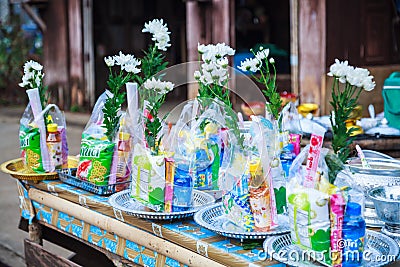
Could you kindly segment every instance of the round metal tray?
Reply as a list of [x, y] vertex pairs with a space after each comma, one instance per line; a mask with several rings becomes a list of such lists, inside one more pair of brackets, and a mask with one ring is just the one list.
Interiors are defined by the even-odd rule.
[[279, 226], [270, 231], [266, 232], [247, 232], [242, 229], [231, 222], [224, 216], [224, 212], [223, 208], [222, 203], [218, 203], [202, 209], [195, 214], [194, 219], [196, 223], [200, 225], [200, 226], [217, 233], [220, 235], [232, 238], [243, 239], [264, 239], [269, 236], [273, 235], [277, 235], [284, 234], [290, 232], [290, 229], [287, 216], [279, 215], [278, 218], [278, 222]]
[[[264, 242], [264, 251], [269, 255], [271, 255], [276, 260], [291, 266], [323, 266], [326, 264], [308, 260], [307, 253], [296, 246], [292, 244], [290, 234], [267, 238]], [[396, 242], [391, 238], [381, 233], [369, 230], [366, 230], [366, 246], [365, 250], [369, 252], [368, 256], [371, 261], [364, 260], [362, 266], [374, 267], [387, 265], [392, 261], [396, 260], [399, 253], [399, 248]], [[293, 261], [296, 257], [299, 256], [299, 261]], [[302, 258], [303, 254], [306, 256]]]
[[205, 206], [212, 204], [215, 202], [214, 198], [210, 195], [206, 193], [197, 190], [193, 190], [193, 207], [186, 211], [174, 212], [166, 213], [168, 212], [156, 212], [150, 211], [141, 203], [130, 197], [130, 191], [129, 189], [114, 194], [110, 196], [108, 201], [112, 207], [125, 213], [133, 216], [146, 219], [163, 220], [169, 220], [180, 219], [190, 217], [194, 215], [194, 213]]

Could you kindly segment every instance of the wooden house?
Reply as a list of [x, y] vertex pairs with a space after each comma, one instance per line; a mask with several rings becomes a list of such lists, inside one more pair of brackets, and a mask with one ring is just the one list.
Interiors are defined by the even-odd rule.
[[[141, 33], [144, 23], [152, 18], [163, 18], [172, 32], [171, 39], [172, 46], [167, 55], [170, 65], [188, 61], [197, 60], [197, 44], [223, 42], [229, 44], [238, 51], [246, 51], [258, 43], [272, 44], [280, 51], [285, 51], [280, 59], [281, 65], [278, 71], [278, 89], [290, 91], [299, 96], [301, 102], [314, 102], [320, 105], [321, 114], [326, 114], [329, 110], [330, 80], [325, 77], [329, 67], [336, 58], [343, 60], [348, 59], [351, 65], [369, 68], [375, 77], [377, 86], [373, 93], [361, 95], [361, 104], [374, 104], [379, 112], [383, 110], [383, 101], [381, 91], [384, 79], [393, 71], [400, 69], [400, 37], [399, 0], [350, 0], [284, 0], [280, 1], [264, 0], [130, 0], [9, 0], [14, 3], [19, 2], [29, 11], [29, 7], [36, 6], [40, 13], [32, 13], [33, 18], [43, 31], [44, 40], [44, 63], [46, 70], [46, 83], [57, 92], [60, 105], [67, 109], [74, 105], [91, 107], [99, 94], [106, 87], [107, 71], [102, 57], [122, 51], [140, 55], [150, 41], [150, 37]], [[187, 93], [180, 93], [175, 97], [182, 98], [193, 97], [196, 89], [189, 86]]]

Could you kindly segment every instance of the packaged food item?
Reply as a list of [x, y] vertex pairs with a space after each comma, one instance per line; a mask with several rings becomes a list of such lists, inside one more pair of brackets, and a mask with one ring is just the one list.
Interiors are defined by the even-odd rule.
[[80, 153], [80, 161], [77, 170], [77, 177], [82, 180], [88, 181], [94, 184], [102, 186], [108, 185], [115, 144], [107, 139], [108, 138], [99, 139], [94, 136], [90, 134], [83, 133], [81, 142]]
[[248, 199], [249, 199], [249, 194], [244, 194], [239, 196], [234, 194], [233, 192], [229, 192], [224, 194], [222, 199], [225, 215], [228, 219], [236, 225], [243, 229], [247, 232], [250, 232], [254, 230], [254, 219], [253, 214], [250, 207]]
[[40, 141], [40, 137], [39, 128], [35, 124], [25, 125], [21, 124], [19, 134], [21, 154], [22, 160], [23, 158], [24, 165], [34, 172], [39, 173], [44, 173], [45, 171], [42, 163], [41, 156]]
[[163, 211], [165, 206], [165, 188], [166, 184], [165, 179], [165, 163], [164, 156], [155, 156], [151, 155], [150, 151], [141, 144], [136, 144], [134, 147], [132, 165], [131, 197], [142, 203], [147, 207], [154, 211]]

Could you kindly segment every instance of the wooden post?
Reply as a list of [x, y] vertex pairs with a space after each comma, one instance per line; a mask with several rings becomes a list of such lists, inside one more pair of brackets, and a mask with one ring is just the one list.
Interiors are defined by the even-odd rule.
[[83, 41], [84, 53], [83, 51], [84, 59], [84, 67], [85, 93], [84, 97], [86, 102], [91, 106], [94, 106], [95, 100], [95, 70], [94, 65], [95, 57], [94, 59], [93, 30], [93, 26], [92, 9], [93, 7], [92, 0], [82, 0], [83, 20], [83, 34], [84, 38]]
[[[187, 40], [187, 57], [188, 62], [193, 61], [198, 61], [198, 54], [197, 47], [198, 43], [206, 44], [222, 42], [226, 43], [228, 45], [233, 46], [234, 36], [234, 21], [233, 17], [234, 7], [234, 2], [227, 0], [211, 0], [207, 1], [186, 1], [186, 14], [187, 26], [186, 30]], [[190, 84], [188, 87], [188, 98], [191, 99], [196, 97], [198, 88], [197, 84]], [[189, 80], [192, 80], [195, 69], [189, 69], [187, 75], [191, 75]], [[231, 79], [229, 87], [234, 88], [235, 84], [234, 79]], [[190, 66], [194, 66], [196, 64], [190, 64]]]
[[297, 2], [300, 0], [290, 0], [290, 38], [291, 42], [290, 47], [291, 52], [290, 53], [291, 78], [291, 83], [292, 93], [299, 95], [299, 91], [298, 70], [299, 72], [298, 65], [298, 36], [299, 32], [298, 31], [298, 7], [299, 3]]
[[66, 5], [64, 0], [52, 0], [54, 1], [49, 1], [43, 15], [44, 19], [47, 23], [46, 30], [43, 35], [44, 65], [45, 77], [45, 84], [49, 86], [51, 90], [55, 88], [62, 91], [59, 95], [58, 103], [61, 109], [69, 105], [68, 66], [68, 60], [69, 56], [68, 51], [67, 24]]
[[83, 66], [82, 35], [82, 31], [81, 0], [68, 0], [68, 21], [69, 29], [68, 27], [69, 35], [69, 76], [71, 91], [70, 89], [71, 101], [71, 106], [76, 105], [83, 106], [83, 98], [78, 96], [83, 95], [82, 88], [83, 90]]
[[[198, 60], [197, 46], [199, 42], [204, 42], [201, 37], [201, 32], [202, 30], [200, 16], [199, 17], [200, 10], [199, 3], [192, 1], [186, 1], [186, 15], [187, 25], [186, 29], [187, 43], [187, 61], [189, 62]], [[194, 99], [197, 95], [198, 88], [197, 84], [188, 84], [188, 99]], [[191, 67], [187, 71], [187, 76], [191, 75], [190, 78], [188, 76], [188, 80], [192, 80], [191, 78], [195, 70]], [[188, 64], [188, 66], [191, 66], [195, 64]]]
[[319, 105], [322, 103], [321, 96], [321, 77], [326, 71], [326, 16], [325, 12], [326, 4], [326, 0], [306, 0], [302, 1], [299, 1], [299, 45], [299, 94], [301, 103], [309, 102], [313, 102]]

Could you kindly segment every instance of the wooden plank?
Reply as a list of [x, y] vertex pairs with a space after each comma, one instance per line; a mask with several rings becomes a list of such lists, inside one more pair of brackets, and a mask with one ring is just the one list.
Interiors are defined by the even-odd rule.
[[312, 102], [320, 105], [322, 101], [321, 96], [321, 78], [326, 72], [326, 42], [325, 38], [326, 34], [326, 13], [325, 15], [326, 0], [304, 0], [299, 3], [299, 87], [299, 94], [301, 103]]
[[134, 227], [132, 227], [122, 222], [94, 211], [85, 208], [81, 206], [42, 191], [33, 188], [29, 190], [29, 197], [33, 200], [64, 213], [68, 214], [73, 217], [84, 221], [126, 239], [157, 252], [177, 260], [187, 265], [206, 266], [225, 266], [221, 264], [187, 249]]
[[46, 267], [77, 267], [82, 266], [73, 262], [62, 257], [56, 255], [43, 248], [43, 247], [27, 239], [24, 240], [25, 258], [27, 267], [35, 267], [39, 266]]

